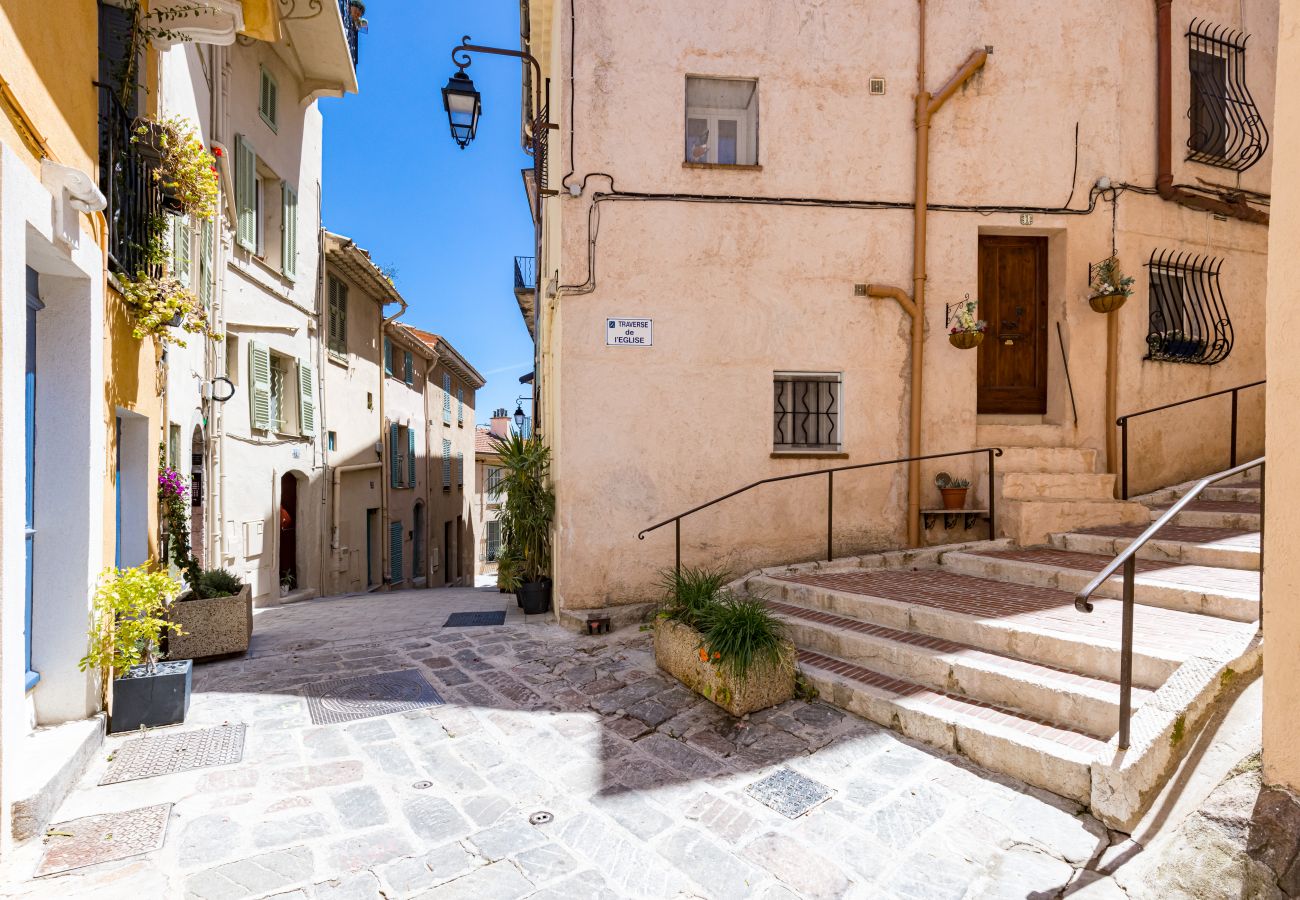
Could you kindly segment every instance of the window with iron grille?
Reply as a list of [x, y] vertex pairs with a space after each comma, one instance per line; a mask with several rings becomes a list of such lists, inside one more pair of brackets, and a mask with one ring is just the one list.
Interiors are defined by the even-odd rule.
[[500, 533], [500, 522], [496, 520], [492, 520], [485, 523], [485, 560], [488, 562], [495, 562], [499, 556], [501, 540]]
[[1149, 301], [1148, 360], [1211, 365], [1225, 360], [1232, 350], [1234, 334], [1226, 303], [1218, 283], [1222, 259], [1185, 252], [1154, 250], [1149, 260]]
[[841, 446], [841, 375], [837, 373], [809, 373], [779, 372], [774, 375], [774, 432], [773, 443], [775, 451], [838, 451]]
[[1227, 27], [1214, 25], [1198, 19], [1193, 21], [1188, 31], [1190, 88], [1188, 160], [1237, 171], [1244, 171], [1260, 160], [1268, 146], [1269, 134], [1246, 83], [1245, 50], [1248, 36]]

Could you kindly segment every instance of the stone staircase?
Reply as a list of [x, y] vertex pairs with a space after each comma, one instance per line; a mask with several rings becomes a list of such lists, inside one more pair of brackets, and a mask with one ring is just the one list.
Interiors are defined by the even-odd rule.
[[[743, 590], [768, 600], [799, 650], [800, 667], [825, 700], [946, 751], [959, 752], [986, 767], [1080, 801], [1115, 829], [1130, 830], [1177, 762], [1194, 734], [1236, 675], [1249, 674], [1259, 665], [1259, 488], [1254, 482], [1237, 482], [1208, 494], [1141, 551], [1135, 590], [1132, 742], [1127, 752], [1117, 749], [1122, 581], [1115, 577], [1097, 593], [1092, 615], [1076, 611], [1073, 596], [1190, 484], [1126, 503], [1121, 522], [1094, 523], [1092, 505], [1083, 506], [1082, 527], [1058, 529], [1033, 547], [1002, 540], [885, 554], [763, 571], [743, 578]], [[1013, 490], [1029, 476], [1045, 476], [1050, 498], [1011, 500], [1025, 505], [1048, 504], [1051, 512], [1033, 517], [1066, 516], [1069, 506], [1055, 510], [1051, 487], [1067, 493], [1110, 482], [1112, 477], [1090, 473], [1091, 451], [1042, 448], [1019, 454], [1020, 468], [998, 478]], [[1053, 465], [1044, 472], [1025, 471], [1036, 460]], [[1087, 498], [1068, 497], [1060, 503], [1088, 503]]]

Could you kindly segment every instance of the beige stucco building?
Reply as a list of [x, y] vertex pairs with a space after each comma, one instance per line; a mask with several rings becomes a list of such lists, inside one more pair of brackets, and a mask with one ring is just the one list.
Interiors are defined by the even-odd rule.
[[488, 426], [477, 426], [475, 438], [475, 490], [473, 500], [474, 532], [477, 536], [476, 559], [479, 574], [494, 574], [497, 570], [497, 561], [501, 548], [500, 511], [505, 501], [505, 494], [496, 488], [501, 477], [500, 456], [496, 447], [496, 440], [509, 437], [513, 423], [504, 408], [494, 410]]
[[[1267, 195], [1270, 182], [1277, 5], [1263, 0], [1055, 5], [891, 2], [826, 6], [664, 3], [524, 2], [525, 48], [539, 59], [552, 122], [542, 184], [537, 286], [519, 299], [538, 344], [537, 426], [553, 448], [558, 511], [554, 578], [560, 606], [577, 610], [651, 600], [657, 572], [674, 562], [673, 526], [638, 537], [646, 527], [751, 482], [817, 469], [993, 446], [1013, 448], [998, 471], [998, 530], [1031, 542], [1062, 526], [1141, 521], [1146, 512], [1113, 501], [1122, 456], [1115, 416], [1263, 378]], [[827, 479], [770, 484], [682, 522], [682, 563], [723, 565], [735, 571], [826, 555]], [[933, 478], [941, 470], [973, 481], [972, 509], [990, 506], [983, 456], [923, 462], [911, 484], [907, 464], [842, 474], [834, 479], [834, 555], [987, 534], [986, 521], [923, 524], [919, 511], [940, 505]], [[1134, 420], [1128, 438], [1130, 494], [1227, 466], [1227, 398], [1170, 416]], [[1136, 284], [1123, 309], [1100, 315], [1088, 305], [1090, 267], [1114, 253]], [[947, 342], [948, 318], [968, 296], [990, 328], [978, 350], [959, 350]], [[1240, 394], [1241, 458], [1262, 446], [1262, 394]], [[1006, 488], [1005, 473], [1030, 476], [1024, 493]], [[1097, 46], [1098, 23], [1116, 40]], [[1074, 463], [1052, 468], [1065, 447]]]

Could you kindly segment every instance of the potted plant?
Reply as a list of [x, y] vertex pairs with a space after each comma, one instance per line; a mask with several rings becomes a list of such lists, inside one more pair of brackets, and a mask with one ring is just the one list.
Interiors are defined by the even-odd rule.
[[190, 699], [192, 663], [188, 660], [159, 662], [159, 643], [165, 629], [179, 630], [176, 624], [165, 618], [169, 602], [180, 592], [181, 584], [165, 573], [147, 564], [130, 569], [105, 571], [94, 597], [87, 655], [80, 662], [80, 669], [100, 671], [105, 685], [111, 685], [110, 734], [138, 729], [183, 723]]
[[782, 626], [761, 598], [732, 596], [722, 588], [730, 576], [718, 570], [689, 568], [664, 574], [665, 595], [655, 622], [654, 645], [657, 665], [697, 693], [733, 715], [743, 715], [792, 699], [795, 691], [795, 647], [782, 635]]
[[1099, 313], [1108, 313], [1120, 309], [1132, 293], [1133, 277], [1123, 275], [1117, 256], [1112, 256], [1091, 268], [1091, 275], [1089, 303], [1092, 309]]
[[550, 576], [551, 552], [551, 529], [555, 511], [555, 495], [549, 483], [550, 450], [536, 435], [525, 438], [516, 432], [507, 438], [494, 437], [494, 450], [501, 458], [502, 475], [498, 489], [505, 497], [499, 516], [502, 539], [502, 561], [499, 565], [499, 583], [508, 590], [514, 591], [525, 614], [543, 613], [550, 609], [552, 588]]
[[936, 484], [942, 496], [944, 510], [959, 510], [965, 508], [967, 495], [970, 485], [969, 480], [962, 478], [954, 478], [946, 473], [941, 472], [936, 477]]
[[187, 345], [177, 332], [203, 335], [218, 341], [223, 337], [212, 329], [202, 302], [191, 290], [176, 278], [168, 276], [155, 277], [142, 271], [133, 278], [122, 273], [116, 276], [123, 300], [130, 311], [134, 322], [132, 333], [137, 340], [151, 335], [166, 344]]
[[142, 119], [136, 120], [132, 139], [141, 155], [151, 162], [152, 178], [162, 194], [164, 210], [177, 215], [191, 215], [203, 220], [210, 220], [215, 212], [219, 189], [215, 158], [208, 151], [191, 123], [180, 117], [170, 117], [161, 121]]
[[982, 341], [988, 325], [985, 321], [977, 318], [977, 302], [968, 298], [957, 304], [956, 312], [950, 320], [949, 341], [953, 346], [963, 350], [976, 348]]

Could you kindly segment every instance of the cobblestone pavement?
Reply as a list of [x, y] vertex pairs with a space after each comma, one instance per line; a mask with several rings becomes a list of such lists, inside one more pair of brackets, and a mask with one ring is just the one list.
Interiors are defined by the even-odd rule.
[[[276, 898], [346, 900], [378, 898], [671, 898], [1029, 898], [1122, 896], [1113, 881], [1079, 870], [1109, 849], [1111, 835], [1072, 803], [927, 749], [820, 702], [793, 701], [738, 722], [655, 669], [648, 633], [631, 627], [600, 638], [575, 635], [539, 618], [525, 624], [515, 609], [503, 627], [442, 629], [448, 611], [501, 608], [506, 599], [491, 591], [446, 589], [318, 600], [258, 612], [251, 656], [197, 666], [187, 730], [238, 721], [249, 727], [240, 763], [97, 787], [121, 738], [112, 738], [52, 821], [170, 802], [174, 804], [163, 848], [145, 855], [32, 880], [41, 846], [29, 845], [7, 862], [5, 895], [27, 898]], [[442, 694], [445, 705], [330, 725], [312, 725], [304, 688], [316, 682], [401, 670], [417, 670]], [[831, 788], [831, 798], [798, 819], [787, 819], [745, 793], [752, 783], [785, 765]], [[537, 812], [550, 813], [550, 821], [529, 823]]]

